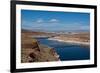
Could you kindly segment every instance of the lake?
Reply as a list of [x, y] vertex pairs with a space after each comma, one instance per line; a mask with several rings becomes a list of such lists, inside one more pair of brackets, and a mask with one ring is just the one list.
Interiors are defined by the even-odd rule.
[[48, 38], [36, 38], [39, 42], [41, 44], [48, 45], [46, 46], [53, 47], [57, 53], [60, 57], [61, 62], [62, 61], [73, 60], [85, 60], [90, 59], [90, 48], [86, 46], [72, 44], [64, 43], [65, 42], [60, 42], [52, 40], [48, 40]]

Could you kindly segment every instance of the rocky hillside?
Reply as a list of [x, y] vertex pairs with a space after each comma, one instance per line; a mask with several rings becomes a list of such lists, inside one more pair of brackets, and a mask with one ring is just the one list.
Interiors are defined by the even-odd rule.
[[51, 48], [45, 45], [39, 44], [37, 40], [30, 37], [28, 37], [30, 36], [25, 34], [25, 33], [22, 33], [21, 44], [22, 45], [21, 50], [21, 61], [22, 63], [26, 63], [29, 62], [27, 63], [32, 62], [42, 62], [55, 61], [59, 61], [60, 60], [58, 55], [53, 48]]

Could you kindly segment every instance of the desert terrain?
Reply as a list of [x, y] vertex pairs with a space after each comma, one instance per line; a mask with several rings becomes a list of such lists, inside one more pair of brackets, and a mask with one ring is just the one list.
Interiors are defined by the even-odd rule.
[[39, 36], [43, 34], [46, 34], [41, 32], [36, 33], [38, 32], [34, 32], [23, 30], [22, 29], [21, 40], [21, 62], [24, 63], [38, 62], [42, 62], [55, 61], [60, 61], [59, 56], [55, 51], [55, 50], [50, 47], [47, 46], [42, 44], [39, 44], [37, 40], [31, 37], [31, 36], [35, 35], [39, 35]]
[[57, 33], [41, 32], [32, 31], [26, 30], [23, 29], [21, 33], [21, 62], [24, 63], [39, 62], [43, 62], [56, 61], [60, 61], [59, 55], [57, 53], [52, 47], [42, 44], [40, 44], [38, 40], [34, 38], [37, 37], [47, 37], [49, 41], [50, 40], [54, 40], [56, 41], [69, 43], [74, 44], [88, 46], [90, 46], [90, 36], [89, 32], [77, 33], [68, 33], [66, 34], [62, 33], [64, 34], [60, 33], [61, 34]]

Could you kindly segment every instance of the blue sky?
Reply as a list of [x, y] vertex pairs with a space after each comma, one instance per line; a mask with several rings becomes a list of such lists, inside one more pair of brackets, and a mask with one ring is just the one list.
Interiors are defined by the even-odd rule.
[[21, 10], [21, 23], [22, 29], [26, 29], [38, 31], [49, 31], [53, 32], [58, 31], [89, 31], [90, 29], [90, 14], [88, 13], [70, 12], [61, 12], [49, 11], [45, 11], [29, 10]]

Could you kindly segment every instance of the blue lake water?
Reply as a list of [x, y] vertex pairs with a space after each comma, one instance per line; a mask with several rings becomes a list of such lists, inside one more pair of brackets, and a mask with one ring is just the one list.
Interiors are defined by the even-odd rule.
[[47, 38], [37, 38], [37, 39], [41, 45], [42, 44], [43, 44], [54, 48], [57, 53], [60, 57], [61, 62], [62, 61], [73, 60], [85, 60], [90, 59], [90, 48], [86, 46], [72, 44], [64, 43], [65, 42], [60, 42], [52, 40], [48, 40]]

